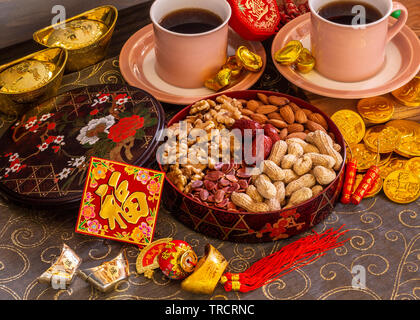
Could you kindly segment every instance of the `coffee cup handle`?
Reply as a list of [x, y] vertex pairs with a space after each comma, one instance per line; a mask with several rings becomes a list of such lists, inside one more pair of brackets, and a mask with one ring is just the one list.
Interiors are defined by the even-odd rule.
[[387, 38], [387, 42], [388, 42], [403, 28], [407, 21], [408, 17], [408, 11], [406, 7], [400, 3], [398, 2], [392, 2], [393, 7], [392, 12], [396, 11], [397, 10], [401, 10], [401, 14], [398, 19], [397, 22], [388, 29]]

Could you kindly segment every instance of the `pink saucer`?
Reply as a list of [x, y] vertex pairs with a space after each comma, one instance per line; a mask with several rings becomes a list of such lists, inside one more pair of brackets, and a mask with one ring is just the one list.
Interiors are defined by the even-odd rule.
[[[149, 24], [132, 35], [124, 45], [121, 51], [119, 59], [119, 64], [121, 72], [125, 80], [131, 85], [142, 89], [153, 95], [158, 100], [164, 102], [174, 104], [188, 105], [198, 100], [215, 94], [215, 92], [203, 86], [203, 87], [192, 89], [187, 89], [174, 86], [163, 81], [156, 73], [154, 67], [155, 63], [153, 25]], [[237, 47], [243, 45], [247, 46], [250, 50], [260, 55], [263, 61], [263, 67], [258, 73], [248, 72], [237, 83], [220, 92], [243, 90], [249, 89], [259, 79], [263, 72], [266, 64], [266, 54], [264, 49], [260, 42], [245, 41], [231, 29], [229, 29], [228, 55], [233, 55]]]
[[[357, 99], [385, 94], [394, 90], [402, 86], [411, 80], [420, 71], [420, 42], [417, 36], [408, 26], [404, 26], [400, 33], [397, 34], [386, 47], [386, 61], [382, 70], [372, 78], [359, 82], [354, 82], [348, 83], [335, 81], [323, 76], [314, 70], [306, 74], [301, 73], [289, 67], [281, 65], [274, 60], [274, 54], [291, 40], [297, 40], [301, 41], [304, 47], [310, 49], [310, 12], [293, 20], [280, 29], [273, 41], [271, 53], [274, 63], [279, 72], [288, 80], [297, 86], [303, 89], [319, 95], [336, 98], [351, 99]], [[390, 24], [394, 23], [395, 18], [390, 18]]]

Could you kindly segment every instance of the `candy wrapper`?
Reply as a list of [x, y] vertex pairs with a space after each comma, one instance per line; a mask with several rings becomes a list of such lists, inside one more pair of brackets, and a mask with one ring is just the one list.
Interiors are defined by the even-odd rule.
[[131, 243], [142, 247], [152, 243], [164, 179], [164, 173], [108, 160], [92, 157], [88, 172], [76, 228], [76, 232]]
[[50, 268], [41, 275], [37, 280], [41, 283], [47, 283], [52, 285], [54, 289], [65, 289], [65, 287], [71, 283], [75, 273], [77, 269], [81, 263], [81, 260], [70, 247], [63, 243], [63, 247], [60, 255]]
[[78, 273], [81, 278], [91, 283], [94, 287], [102, 292], [107, 292], [114, 289], [117, 284], [122, 280], [126, 279], [129, 275], [129, 266], [124, 252], [120, 252], [113, 260], [105, 262], [98, 266], [91, 268], [81, 270], [80, 269]]

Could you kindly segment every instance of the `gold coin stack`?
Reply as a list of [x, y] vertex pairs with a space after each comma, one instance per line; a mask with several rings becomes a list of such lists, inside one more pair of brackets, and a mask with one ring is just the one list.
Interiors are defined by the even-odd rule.
[[[369, 191], [365, 197], [373, 197], [381, 191], [392, 201], [398, 203], [410, 203], [420, 198], [420, 124], [414, 121], [406, 120], [390, 120], [394, 111], [394, 102], [385, 96], [360, 99], [357, 107], [358, 113], [348, 109], [340, 110], [333, 114], [331, 118], [340, 130], [346, 140], [348, 157], [353, 157], [357, 159], [358, 167], [358, 179], [356, 176], [355, 189], [365, 173], [371, 166], [377, 165], [380, 169], [380, 180]], [[375, 124], [367, 128], [363, 119]]]

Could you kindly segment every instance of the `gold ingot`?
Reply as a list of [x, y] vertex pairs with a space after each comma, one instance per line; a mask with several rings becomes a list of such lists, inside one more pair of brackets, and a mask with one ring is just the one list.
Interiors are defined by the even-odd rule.
[[394, 113], [394, 108], [395, 108], [394, 104], [391, 100], [387, 98], [382, 96], [366, 98], [359, 100], [357, 105], [357, 109], [361, 116], [368, 121], [375, 123], [383, 123], [391, 119]]
[[420, 178], [420, 157], [414, 157], [406, 162], [404, 168], [409, 171], [413, 172], [415, 174]]
[[251, 51], [246, 47], [244, 46], [240, 46], [236, 51], [236, 57], [238, 61], [245, 69], [250, 71], [255, 72], [259, 71], [262, 67], [263, 64], [262, 59], [259, 55]]
[[231, 76], [232, 72], [232, 70], [228, 68], [224, 68], [217, 73], [217, 75], [210, 79], [207, 79], [204, 84], [206, 87], [212, 90], [217, 91], [229, 85], [230, 83]]
[[[380, 177], [379, 176], [375, 184], [368, 190], [364, 196], [364, 198], [369, 198], [373, 197], [379, 193], [382, 189], [383, 185], [383, 179]], [[353, 187], [352, 193], [354, 193], [358, 186], [362, 180], [364, 176], [364, 174], [357, 174], [355, 180]]]
[[413, 107], [417, 107], [420, 106], [420, 77], [418, 76], [402, 87], [393, 91], [392, 94], [399, 102], [407, 106]]
[[66, 50], [59, 48], [50, 48], [37, 52], [0, 66], [0, 110], [4, 113], [8, 114], [19, 115], [30, 110], [39, 102], [55, 96], [61, 83], [66, 63], [68, 56]]
[[315, 64], [315, 60], [311, 53], [308, 49], [304, 48], [303, 49], [298, 58], [296, 62], [297, 69], [301, 72], [303, 73], [307, 73], [311, 71], [314, 68]]
[[287, 43], [284, 47], [276, 52], [274, 56], [274, 59], [278, 62], [283, 65], [291, 65], [296, 62], [299, 56], [303, 49], [303, 46], [301, 42], [296, 40], [292, 40]]
[[[368, 149], [374, 152], [384, 153], [388, 153], [393, 152], [398, 145], [401, 137], [401, 133], [397, 129], [393, 127], [382, 125], [377, 125], [379, 126], [370, 127], [366, 132], [363, 140]], [[379, 151], [378, 148], [378, 140], [379, 142]]]
[[420, 195], [420, 178], [415, 174], [407, 170], [397, 170], [392, 172], [386, 177], [384, 182], [383, 189], [385, 194], [391, 201], [402, 204], [410, 203], [417, 200]]
[[34, 33], [33, 37], [35, 41], [47, 47], [58, 46], [68, 50], [69, 57], [66, 67], [66, 71], [70, 72], [80, 70], [88, 66], [95, 64], [105, 57], [116, 22], [118, 15], [117, 9], [113, 6], [107, 5], [90, 10], [69, 19], [65, 21], [42, 29]]
[[407, 160], [399, 158], [400, 157], [392, 157], [390, 161], [383, 165], [380, 165], [380, 172], [379, 174], [382, 179], [384, 179], [392, 172], [397, 170], [404, 169], [406, 164]]
[[337, 126], [348, 144], [353, 145], [359, 143], [363, 138], [365, 134], [365, 124], [362, 118], [355, 112], [347, 109], [343, 109], [334, 113], [331, 117], [332, 120]]
[[386, 124], [386, 126], [393, 127], [397, 129], [401, 134], [401, 138], [399, 143], [395, 150], [395, 152], [405, 157], [420, 156], [420, 125], [418, 122], [407, 120], [392, 120]]
[[353, 156], [353, 158], [357, 159], [357, 171], [362, 172], [368, 170], [372, 165], [376, 165], [378, 156], [377, 153], [373, 152], [366, 148], [367, 147], [363, 144], [359, 144], [355, 145], [352, 145], [351, 148]]
[[198, 262], [195, 268], [193, 273], [183, 280], [181, 284], [182, 289], [198, 294], [212, 294], [228, 264], [228, 262], [218, 250], [208, 243], [205, 248], [205, 254]]

